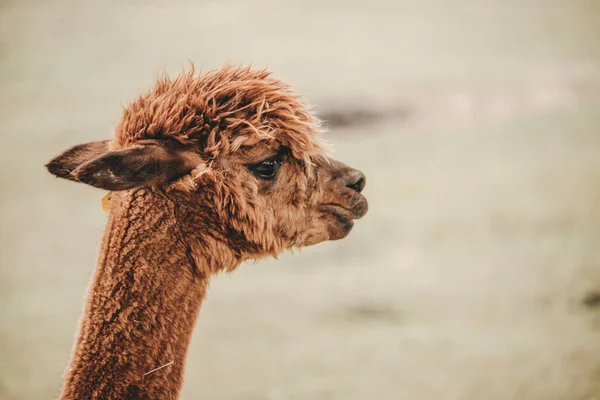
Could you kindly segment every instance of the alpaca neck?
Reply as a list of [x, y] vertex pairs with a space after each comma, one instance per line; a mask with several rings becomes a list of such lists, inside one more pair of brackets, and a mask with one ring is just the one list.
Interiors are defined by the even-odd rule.
[[[175, 215], [176, 210], [169, 199], [146, 190], [131, 193], [117, 194], [112, 206], [106, 231], [104, 236], [97, 268], [90, 287], [86, 306], [72, 360], [67, 373], [62, 399], [167, 399], [176, 398], [181, 387], [186, 353], [195, 321], [207, 288], [211, 266], [208, 258], [192, 252], [184, 242]], [[207, 243], [207, 247], [215, 247], [214, 242]]]

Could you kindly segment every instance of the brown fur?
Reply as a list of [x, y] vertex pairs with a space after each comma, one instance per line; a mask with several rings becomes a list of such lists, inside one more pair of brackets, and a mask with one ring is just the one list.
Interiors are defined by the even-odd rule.
[[[108, 223], [70, 366], [66, 376], [62, 399], [176, 399], [181, 386], [186, 352], [192, 330], [211, 275], [223, 270], [232, 272], [242, 261], [277, 254], [283, 250], [343, 238], [349, 233], [354, 220], [367, 212], [367, 202], [360, 192], [364, 186], [364, 175], [326, 156], [317, 138], [319, 122], [285, 84], [270, 77], [268, 71], [228, 67], [199, 76], [190, 71], [172, 79], [164, 78], [127, 108], [112, 141], [94, 142], [73, 147], [51, 161], [46, 167], [57, 176], [116, 191], [112, 196]], [[281, 167], [271, 179], [261, 178], [254, 167], [274, 155]]]

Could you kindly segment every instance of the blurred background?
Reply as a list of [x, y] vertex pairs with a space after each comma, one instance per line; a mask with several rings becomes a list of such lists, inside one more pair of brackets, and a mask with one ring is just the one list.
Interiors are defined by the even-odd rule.
[[191, 61], [203, 72], [230, 63], [266, 66], [304, 95], [327, 122], [336, 157], [366, 172], [370, 211], [347, 238], [241, 268], [214, 280], [198, 321], [188, 357], [182, 399], [339, 399], [600, 400], [600, 3], [596, 0], [480, 0], [180, 1], [136, 0], [74, 1], [4, 0], [0, 2], [0, 229], [0, 400], [51, 399], [59, 393], [106, 218], [99, 205], [102, 191], [52, 178], [43, 167], [50, 158], [73, 144], [110, 137], [124, 107], [165, 71], [175, 75]]

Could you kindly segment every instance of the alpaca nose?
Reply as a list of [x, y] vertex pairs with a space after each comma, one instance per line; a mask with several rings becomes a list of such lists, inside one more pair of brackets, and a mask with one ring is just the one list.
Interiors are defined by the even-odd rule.
[[350, 170], [347, 177], [347, 182], [346, 187], [347, 187], [359, 193], [364, 189], [366, 183], [366, 179], [364, 174], [357, 170]]

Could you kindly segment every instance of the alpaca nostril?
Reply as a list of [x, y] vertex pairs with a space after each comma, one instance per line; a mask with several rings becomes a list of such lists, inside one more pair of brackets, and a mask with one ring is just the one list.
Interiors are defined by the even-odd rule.
[[359, 193], [364, 189], [366, 182], [366, 180], [365, 175], [359, 172], [357, 176], [353, 179], [353, 182], [346, 185], [349, 188]]

